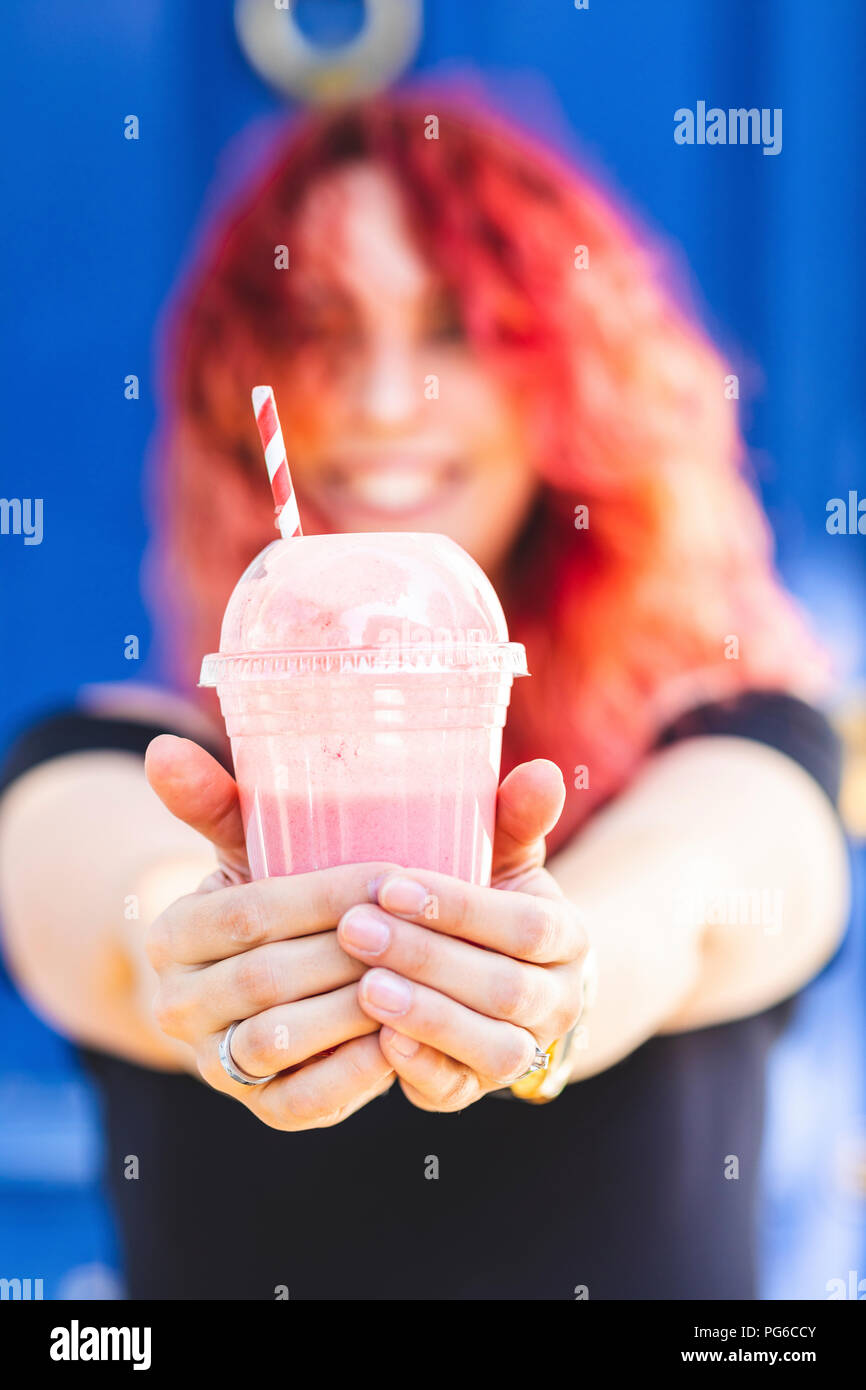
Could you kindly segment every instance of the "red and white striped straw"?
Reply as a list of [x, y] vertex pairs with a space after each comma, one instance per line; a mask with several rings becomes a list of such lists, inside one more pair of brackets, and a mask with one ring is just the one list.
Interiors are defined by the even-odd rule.
[[275, 516], [282, 536], [288, 539], [301, 536], [302, 531], [297, 503], [289, 471], [282, 432], [276, 408], [273, 390], [270, 386], [259, 385], [252, 389], [252, 403], [264, 452], [266, 465], [275, 504]]

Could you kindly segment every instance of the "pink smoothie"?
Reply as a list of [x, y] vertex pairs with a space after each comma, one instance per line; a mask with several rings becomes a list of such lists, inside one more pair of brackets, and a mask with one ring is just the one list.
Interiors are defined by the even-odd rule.
[[493, 800], [486, 791], [481, 795], [444, 791], [433, 797], [415, 794], [399, 801], [370, 792], [349, 800], [317, 798], [313, 808], [307, 798], [247, 791], [241, 798], [251, 871], [256, 878], [300, 873], [326, 866], [384, 860], [407, 868], [432, 869], [477, 882], [489, 881], [493, 829], [492, 816]]
[[204, 659], [202, 683], [216, 684], [232, 745], [252, 873], [257, 877], [303, 872], [342, 863], [382, 860], [445, 872], [479, 883], [489, 882], [502, 731], [513, 677], [525, 671], [523, 649], [508, 642], [506, 624], [495, 592], [479, 567], [453, 541], [438, 535], [386, 533], [312, 537], [274, 542], [246, 570], [227, 605], [219, 654]]

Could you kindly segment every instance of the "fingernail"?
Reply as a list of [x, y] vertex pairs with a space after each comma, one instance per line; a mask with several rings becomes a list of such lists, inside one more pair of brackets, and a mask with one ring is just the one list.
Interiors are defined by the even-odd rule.
[[416, 915], [423, 911], [427, 900], [426, 890], [418, 882], [402, 877], [392, 877], [386, 879], [378, 889], [378, 900], [382, 907], [394, 912], [410, 915]]
[[403, 1014], [408, 1010], [412, 999], [411, 987], [405, 980], [384, 970], [374, 970], [367, 973], [362, 982], [361, 988], [367, 1001], [375, 1007], [390, 1013]]
[[340, 923], [340, 934], [350, 945], [367, 954], [380, 954], [390, 942], [390, 930], [376, 915], [362, 907], [357, 907], [345, 914]]
[[381, 1034], [389, 1048], [405, 1058], [411, 1058], [418, 1050], [420, 1045], [418, 1041], [396, 1031], [388, 1026], [381, 1029]]

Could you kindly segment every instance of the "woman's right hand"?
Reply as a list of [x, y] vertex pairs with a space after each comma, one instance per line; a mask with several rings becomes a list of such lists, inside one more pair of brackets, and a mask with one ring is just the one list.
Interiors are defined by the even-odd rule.
[[[191, 741], [163, 734], [149, 745], [146, 762], [148, 781], [170, 811], [212, 841], [218, 856], [217, 868], [194, 893], [176, 900], [149, 928], [147, 953], [160, 981], [152, 1011], [161, 1030], [189, 1045], [204, 1081], [241, 1101], [267, 1125], [286, 1131], [334, 1125], [389, 1088], [396, 1076], [378, 1048], [378, 1026], [358, 1005], [357, 982], [365, 968], [345, 954], [337, 942], [336, 925], [348, 907], [373, 900], [369, 885], [392, 865], [349, 865], [300, 875], [250, 882], [236, 783], [209, 754]], [[253, 1076], [281, 1075], [257, 1087], [232, 1081], [220, 1063], [219, 1044], [230, 1024], [238, 1023], [230, 1048], [237, 1067]]]

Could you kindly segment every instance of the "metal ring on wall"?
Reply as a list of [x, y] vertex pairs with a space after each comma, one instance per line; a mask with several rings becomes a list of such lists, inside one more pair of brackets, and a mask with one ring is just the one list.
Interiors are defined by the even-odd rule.
[[386, 87], [409, 65], [419, 45], [422, 29], [422, 0], [364, 0], [365, 21], [359, 33], [345, 44], [334, 47], [315, 46], [308, 41], [299, 28], [291, 9], [277, 9], [273, 0], [235, 0], [235, 25], [239, 42], [250, 63], [264, 79], [283, 94], [306, 103], [323, 104], [369, 95]]

